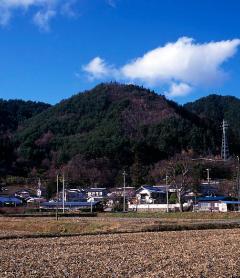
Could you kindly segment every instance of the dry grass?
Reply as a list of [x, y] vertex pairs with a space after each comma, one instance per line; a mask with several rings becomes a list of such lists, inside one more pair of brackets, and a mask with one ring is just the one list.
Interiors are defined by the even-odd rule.
[[240, 277], [239, 251], [240, 247], [240, 230], [216, 230], [212, 231], [193, 231], [150, 233], [130, 234], [95, 236], [86, 236], [65, 238], [16, 240], [5, 240], [1, 241], [0, 255], [0, 278], [21, 277], [40, 277], [69, 277], [73, 278], [82, 277], [86, 278], [91, 277], [132, 277], [136, 278], [141, 277], [208, 277], [206, 278]]
[[52, 234], [63, 234], [90, 233], [94, 232], [105, 231], [113, 229], [117, 229], [119, 227], [116, 225], [109, 225], [109, 221], [91, 221], [91, 219], [72, 218], [74, 219], [63, 218], [58, 221], [54, 219], [44, 218], [7, 218], [3, 217], [5, 218], [0, 218], [0, 236], [8, 236], [12, 235], [13, 236], [21, 235]]
[[6, 236], [10, 236], [46, 234], [78, 234], [95, 233], [120, 232], [139, 231], [143, 228], [152, 227], [157, 224], [156, 221], [148, 219], [144, 220], [138, 219], [123, 219], [115, 218], [117, 219], [99, 218], [61, 218], [57, 222], [53, 217], [52, 219], [46, 218], [36, 218], [32, 217], [30, 218], [4, 217], [0, 217], [0, 238]]
[[0, 217], [0, 239], [8, 237], [46, 235], [67, 235], [108, 233], [125, 232], [157, 231], [163, 231], [191, 229], [205, 229], [228, 228], [235, 228], [240, 227], [240, 220], [213, 220], [197, 219], [195, 220], [189, 219], [145, 218], [123, 218], [115, 217], [117, 218], [109, 217], [87, 218], [60, 218], [58, 222], [53, 218], [45, 217], [47, 218], [31, 217], [27, 218], [7, 217]]
[[226, 212], [222, 213], [218, 212], [182, 212], [184, 213], [178, 212], [173, 212], [169, 213], [161, 212], [153, 212], [149, 211], [151, 212], [136, 212], [120, 213], [122, 212], [114, 213], [103, 213], [98, 215], [102, 215], [110, 218], [112, 217], [117, 218], [115, 217], [124, 218], [157, 218], [167, 220], [167, 219], [172, 220], [170, 219], [179, 220], [222, 220], [239, 219], [240, 221], [240, 213], [238, 212]]

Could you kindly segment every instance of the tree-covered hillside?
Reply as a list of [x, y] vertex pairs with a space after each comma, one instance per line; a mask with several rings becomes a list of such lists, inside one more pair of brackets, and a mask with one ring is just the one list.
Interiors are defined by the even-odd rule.
[[16, 130], [21, 127], [25, 120], [26, 120], [49, 108], [51, 106], [45, 103], [28, 101], [16, 100], [11, 100], [7, 101], [3, 100], [0, 100], [0, 174], [5, 175], [9, 173], [15, 174], [14, 167], [17, 158], [16, 153], [16, 146], [14, 138]]
[[36, 115], [49, 108], [50, 106], [51, 105], [40, 102], [36, 102], [19, 100], [10, 100], [8, 101], [0, 99], [0, 133], [7, 132], [5, 131], [11, 132], [15, 131], [25, 120], [30, 118]]
[[72, 179], [85, 183], [99, 183], [107, 185], [118, 181], [121, 177], [122, 168], [128, 169], [130, 182], [134, 184], [141, 178], [143, 183], [147, 178], [149, 169], [154, 163], [171, 156], [178, 152], [187, 151], [204, 154], [215, 153], [219, 152], [219, 142], [216, 133], [208, 123], [175, 103], [167, 100], [165, 97], [138, 86], [111, 83], [99, 85], [92, 90], [78, 94], [54, 106], [26, 121], [21, 129], [17, 133], [15, 138], [18, 144], [18, 157], [19, 167], [24, 170], [23, 175], [29, 173], [54, 177], [56, 170], [65, 167], [65, 171]]
[[239, 154], [240, 152], [240, 99], [232, 96], [225, 96], [217, 95], [213, 94], [203, 98], [191, 103], [187, 103], [184, 107], [193, 113], [197, 114], [202, 118], [208, 119], [213, 127], [219, 132], [221, 137], [221, 125], [223, 119], [227, 120], [229, 127], [229, 138], [230, 149], [231, 153]]

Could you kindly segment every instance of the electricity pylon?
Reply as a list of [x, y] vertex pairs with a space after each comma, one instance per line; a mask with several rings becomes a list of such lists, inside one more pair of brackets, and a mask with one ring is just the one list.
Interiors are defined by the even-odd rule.
[[227, 130], [229, 126], [227, 122], [228, 121], [223, 120], [222, 125], [222, 144], [221, 153], [221, 157], [224, 161], [228, 160], [229, 156], [229, 150], [227, 136]]

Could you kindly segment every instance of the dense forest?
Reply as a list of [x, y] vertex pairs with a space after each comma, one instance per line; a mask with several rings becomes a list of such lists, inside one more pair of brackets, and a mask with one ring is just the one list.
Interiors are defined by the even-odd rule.
[[15, 141], [15, 137], [17, 129], [21, 130], [21, 126], [25, 120], [29, 119], [47, 109], [52, 106], [48, 104], [37, 102], [18, 100], [10, 100], [8, 101], [0, 99], [0, 175], [3, 176], [10, 174], [14, 175], [17, 174], [15, 164], [16, 166], [17, 154], [17, 148], [18, 146]]
[[81, 185], [117, 185], [122, 179], [122, 170], [126, 169], [128, 173], [128, 183], [135, 185], [147, 182], [153, 179], [150, 173], [154, 173], [154, 167], [162, 161], [180, 153], [188, 153], [194, 156], [219, 156], [221, 145], [221, 122], [224, 117], [230, 124], [229, 132], [231, 136], [230, 145], [232, 153], [240, 153], [240, 134], [238, 128], [240, 117], [240, 100], [236, 98], [213, 95], [182, 106], [168, 100], [163, 96], [139, 86], [110, 83], [99, 85], [89, 91], [80, 93], [53, 106], [41, 103], [18, 101], [0, 101], [0, 125], [1, 129], [0, 146], [0, 172], [2, 176], [43, 177], [50, 180], [55, 178], [56, 173], [64, 171], [70, 182]]

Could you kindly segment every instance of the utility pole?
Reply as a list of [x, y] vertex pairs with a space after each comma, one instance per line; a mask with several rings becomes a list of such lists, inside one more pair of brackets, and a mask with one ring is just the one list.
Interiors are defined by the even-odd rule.
[[58, 222], [58, 208], [59, 194], [59, 177], [57, 174], [57, 197], [56, 212], [56, 219]]
[[208, 168], [206, 169], [207, 173], [207, 180], [209, 186], [210, 183], [210, 169]]
[[37, 195], [40, 199], [41, 195], [41, 180], [39, 177], [38, 184]]
[[229, 152], [227, 136], [227, 130], [229, 126], [227, 122], [228, 121], [223, 120], [222, 125], [222, 144], [221, 153], [221, 157], [225, 162], [229, 157]]
[[[208, 195], [210, 195], [210, 169], [208, 168], [206, 169], [207, 173], [207, 177], [208, 189]], [[212, 195], [212, 194], [211, 193], [211, 195]]]
[[62, 197], [62, 210], [64, 214], [65, 211], [65, 182], [64, 173], [63, 175], [63, 182]]
[[90, 202], [91, 208], [90, 206], [91, 210], [90, 210], [92, 214], [93, 210], [93, 206], [92, 201], [93, 203], [93, 197], [91, 195]]
[[[39, 177], [38, 183], [37, 196], [39, 198], [41, 198], [41, 181]], [[38, 203], [39, 213], [41, 211], [40, 206], [40, 199], [38, 199]]]
[[240, 177], [240, 160], [238, 155], [237, 158], [237, 186], [238, 202], [238, 211], [240, 211], [240, 203], [239, 205], [240, 199], [240, 181], [239, 183], [240, 179], [239, 181]]
[[126, 212], [126, 193], [125, 195], [126, 191], [125, 193], [126, 187], [126, 172], [124, 169], [123, 176], [123, 212]]
[[168, 176], [166, 173], [166, 192], [167, 206], [167, 214], [169, 211], [169, 195], [168, 180]]

